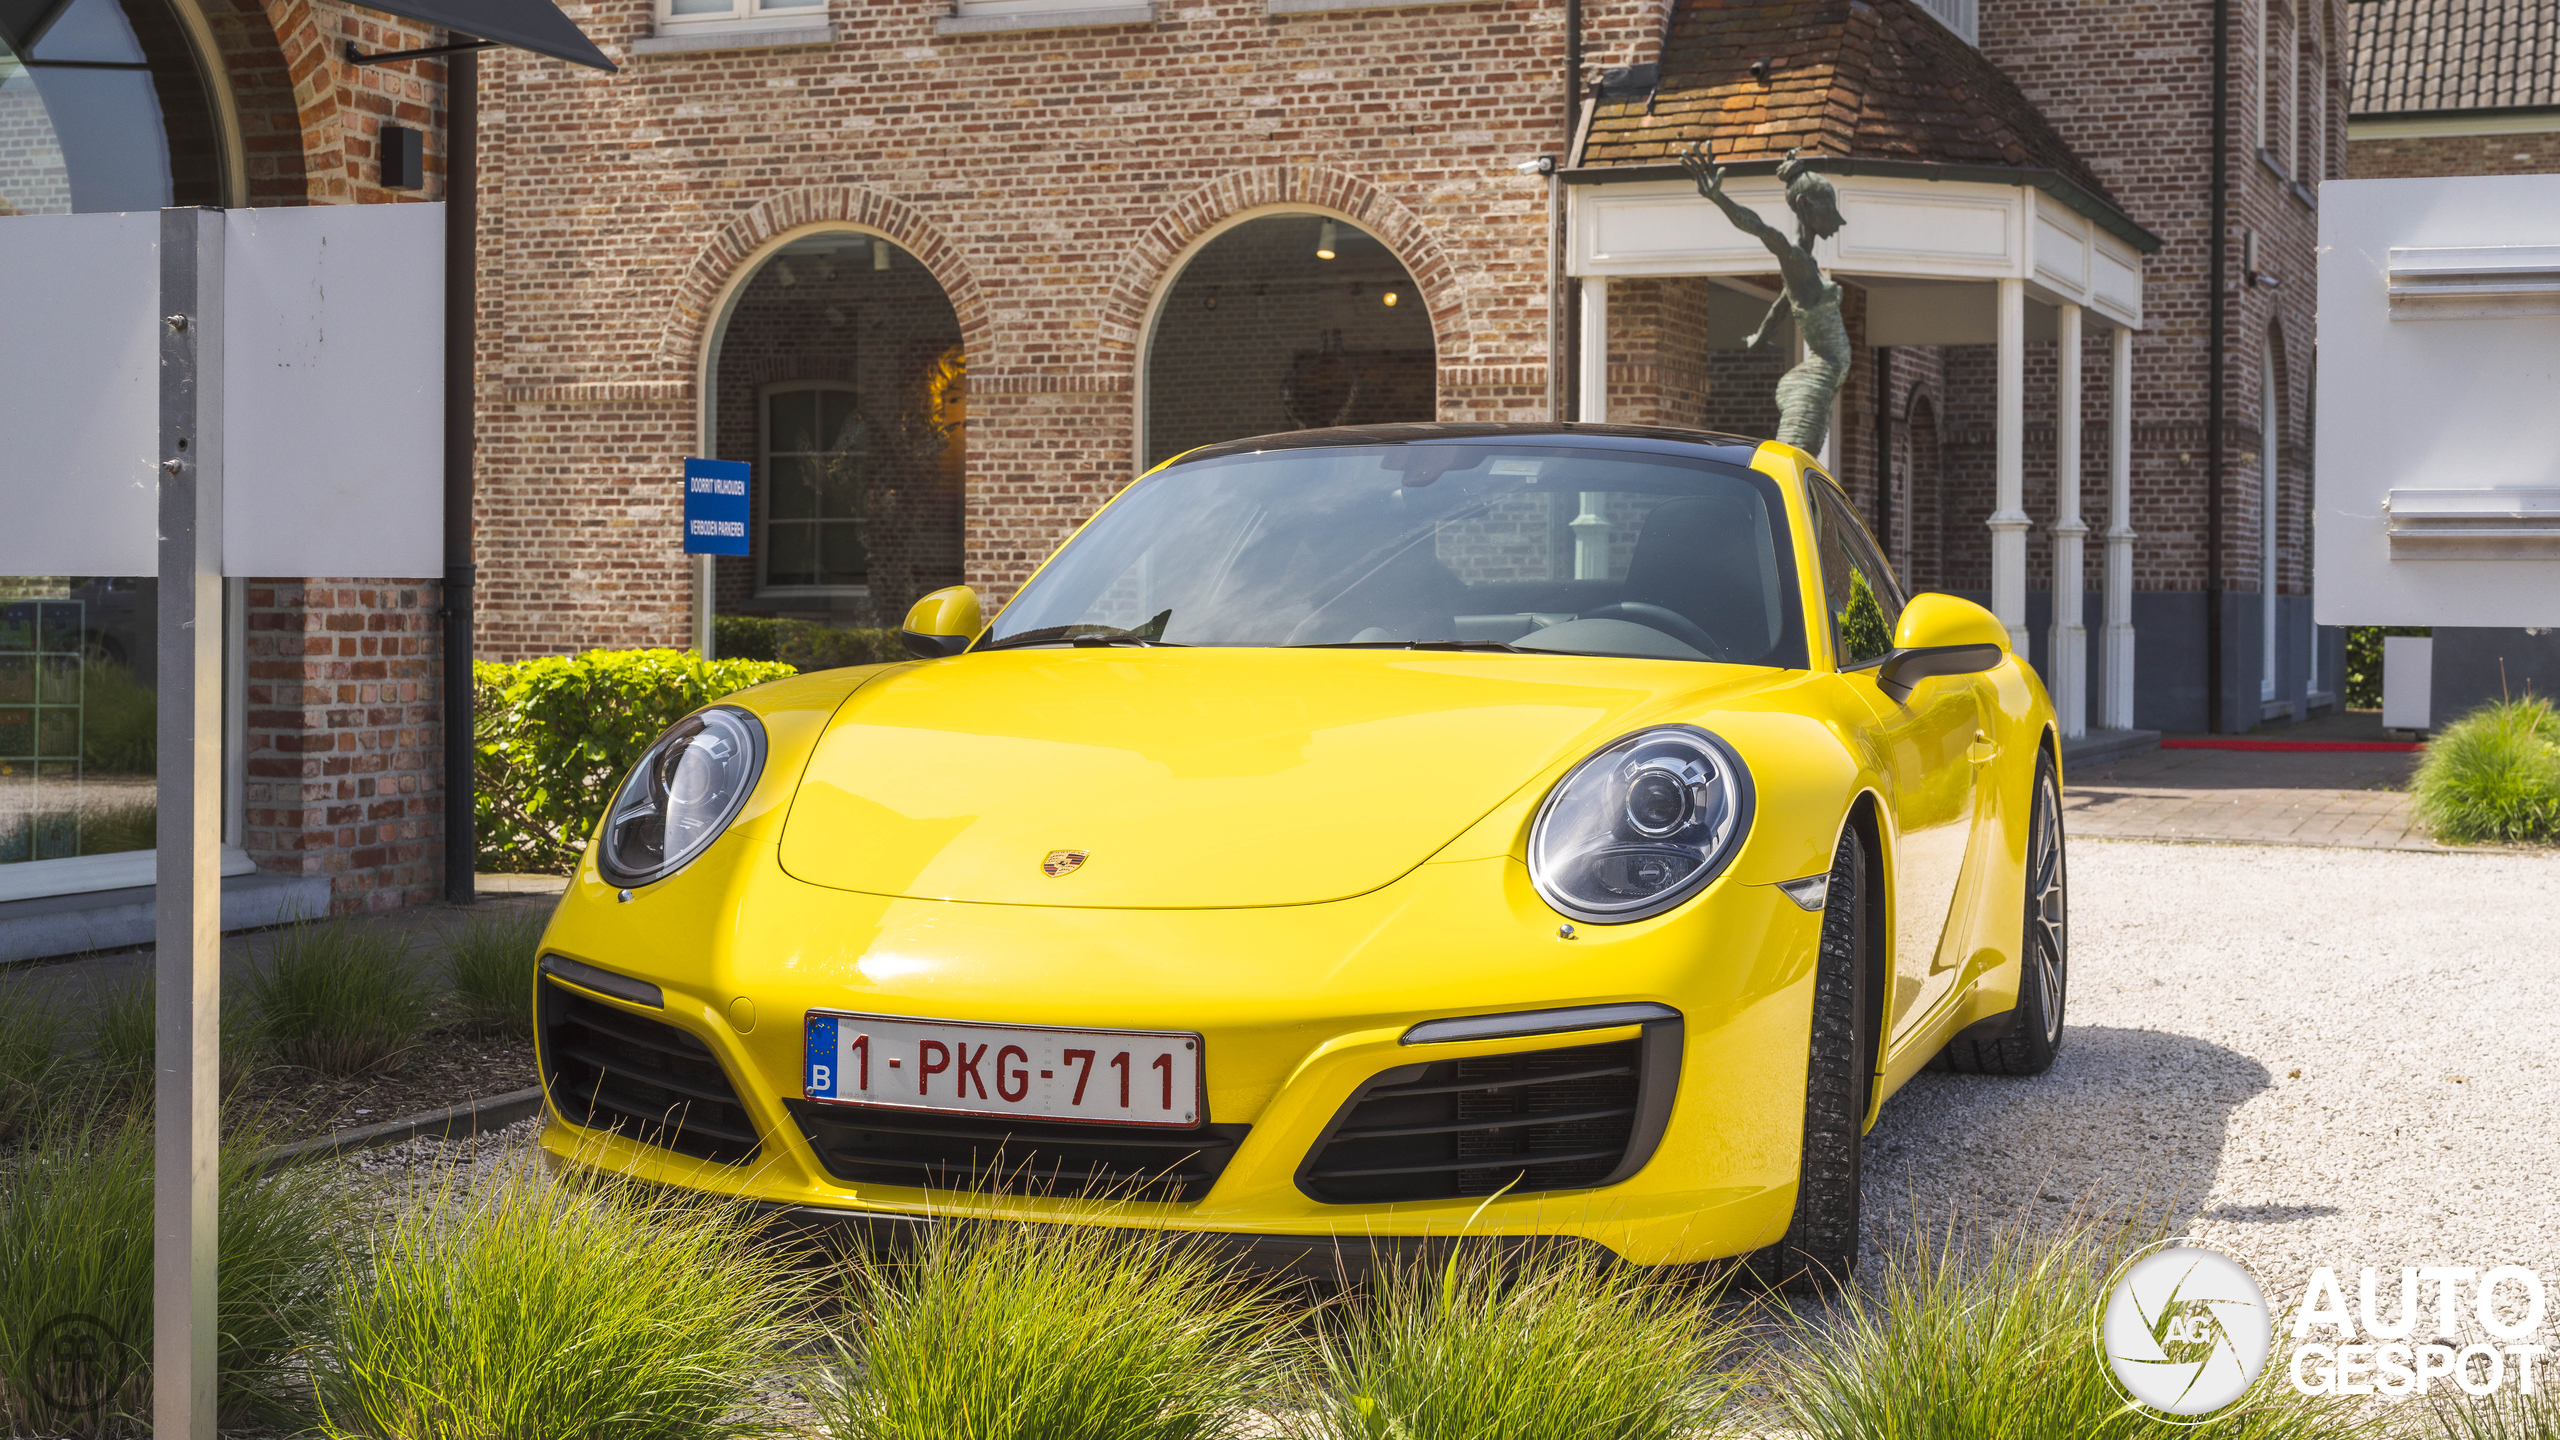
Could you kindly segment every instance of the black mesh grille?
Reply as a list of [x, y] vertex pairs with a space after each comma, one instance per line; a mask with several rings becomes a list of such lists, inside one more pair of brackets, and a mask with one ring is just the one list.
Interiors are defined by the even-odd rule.
[[548, 980], [542, 986], [544, 1083], [553, 1104], [567, 1120], [707, 1160], [735, 1164], [751, 1159], [759, 1149], [756, 1131], [725, 1071], [705, 1043], [676, 1027], [617, 1009]]
[[1591, 1187], [1606, 1179], [1624, 1160], [1637, 1121], [1641, 1041], [1633, 1041], [1444, 1061], [1393, 1072], [1391, 1082], [1374, 1082], [1355, 1097], [1300, 1174], [1300, 1187], [1314, 1199], [1331, 1203], [1372, 1203], [1489, 1195], [1510, 1184], [1512, 1194]]
[[981, 1192], [1197, 1201], [1205, 1196], [1251, 1127], [1243, 1125], [1211, 1125], [1181, 1130], [1047, 1123], [785, 1101], [828, 1173], [840, 1181]]

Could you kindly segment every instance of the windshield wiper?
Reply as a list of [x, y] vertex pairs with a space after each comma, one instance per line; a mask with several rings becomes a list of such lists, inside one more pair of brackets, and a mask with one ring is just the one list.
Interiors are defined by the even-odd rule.
[[1132, 629], [1081, 623], [1044, 627], [1022, 632], [977, 647], [983, 651], [1039, 645], [1067, 644], [1082, 647], [1127, 646], [1189, 648], [1181, 643], [1161, 639], [1172, 612], [1168, 609], [1151, 618], [1145, 625]]
[[1283, 648], [1396, 648], [1426, 650], [1475, 651], [1480, 650], [1517, 652], [1519, 647], [1507, 642], [1488, 640], [1425, 639], [1411, 640], [1321, 642], [1291, 646]]

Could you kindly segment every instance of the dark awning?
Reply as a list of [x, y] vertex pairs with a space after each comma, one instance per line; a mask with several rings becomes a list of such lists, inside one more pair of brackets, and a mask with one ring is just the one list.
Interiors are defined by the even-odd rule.
[[618, 69], [551, 0], [363, 0], [365, 8], [441, 27], [468, 36], [609, 72]]

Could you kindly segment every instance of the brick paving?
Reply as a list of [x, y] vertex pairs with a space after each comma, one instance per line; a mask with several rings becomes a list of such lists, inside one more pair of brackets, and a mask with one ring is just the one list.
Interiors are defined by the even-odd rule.
[[2076, 837], [2315, 845], [2427, 851], [2497, 847], [2444, 847], [2432, 840], [2411, 812], [2406, 786], [2421, 755], [2417, 752], [2288, 752], [2163, 749], [2068, 772], [2064, 805], [2067, 831]]

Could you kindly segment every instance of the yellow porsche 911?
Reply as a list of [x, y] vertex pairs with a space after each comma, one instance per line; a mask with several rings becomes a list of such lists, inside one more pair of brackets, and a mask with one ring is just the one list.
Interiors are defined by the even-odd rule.
[[1844, 1272], [1858, 1250], [1860, 1139], [1886, 1096], [1923, 1066], [2018, 1075], [2044, 1070], [2061, 1040], [2067, 957], [2056, 721], [2045, 693], [1990, 612], [1946, 594], [1905, 595], [1840, 491], [1800, 450], [1696, 432], [1591, 426], [1398, 425], [1269, 436], [1194, 450], [1129, 486], [1058, 551], [989, 624], [966, 589], [927, 596], [905, 623], [914, 662], [813, 673], [729, 696], [670, 729], [620, 788], [542, 942], [538, 1037], [556, 1158], [878, 1226], [957, 1211], [1241, 1236], [1271, 1257], [1460, 1232], [1580, 1238], [1646, 1266], [1742, 1255], [1776, 1277]]

